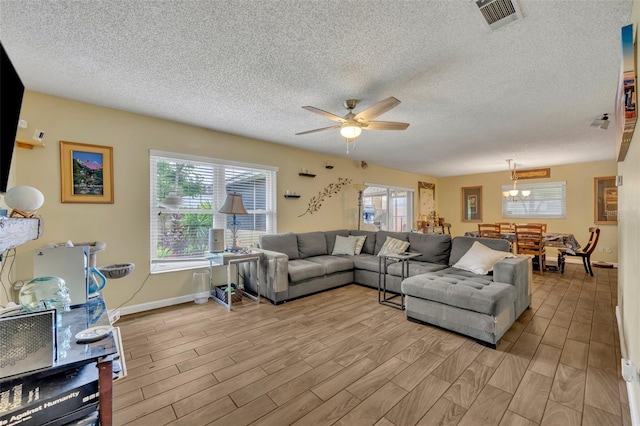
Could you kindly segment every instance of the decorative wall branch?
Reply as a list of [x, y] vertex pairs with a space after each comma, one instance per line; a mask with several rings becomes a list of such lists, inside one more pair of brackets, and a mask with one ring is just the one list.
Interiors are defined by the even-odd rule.
[[338, 178], [338, 181], [335, 183], [330, 183], [327, 187], [320, 191], [318, 195], [311, 198], [308, 205], [307, 210], [302, 214], [297, 217], [301, 217], [307, 214], [307, 213], [312, 214], [320, 209], [325, 198], [331, 198], [331, 196], [340, 192], [344, 187], [352, 182], [352, 179], [346, 178]]

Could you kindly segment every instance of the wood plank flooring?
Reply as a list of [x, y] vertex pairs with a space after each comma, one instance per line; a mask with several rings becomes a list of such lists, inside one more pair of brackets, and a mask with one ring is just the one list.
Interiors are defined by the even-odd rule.
[[569, 264], [564, 275], [548, 272], [534, 274], [532, 305], [505, 334], [496, 351], [489, 349], [468, 338], [440, 329], [407, 321], [404, 312], [378, 304], [376, 290], [352, 285], [276, 306], [264, 301], [258, 304], [245, 299], [229, 313], [213, 301], [200, 305], [191, 303], [123, 317], [120, 322], [129, 375], [114, 384], [114, 420], [116, 425], [375, 425], [380, 426], [445, 425], [631, 425], [625, 385], [620, 376], [620, 351], [614, 311], [617, 298], [617, 269], [594, 269], [595, 277], [586, 276], [581, 265]]

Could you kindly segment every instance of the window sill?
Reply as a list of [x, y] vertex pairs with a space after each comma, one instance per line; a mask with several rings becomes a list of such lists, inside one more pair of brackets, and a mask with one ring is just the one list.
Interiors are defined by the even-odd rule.
[[188, 261], [175, 261], [152, 263], [151, 266], [150, 274], [158, 274], [172, 272], [176, 272], [195, 269], [205, 268], [209, 268], [209, 261], [205, 260], [190, 260]]

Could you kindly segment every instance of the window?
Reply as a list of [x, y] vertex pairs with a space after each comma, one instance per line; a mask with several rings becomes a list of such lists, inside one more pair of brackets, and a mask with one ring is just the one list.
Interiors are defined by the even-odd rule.
[[[550, 182], [530, 184], [518, 184], [518, 190], [531, 190], [531, 193], [527, 199], [513, 201], [502, 196], [502, 216], [505, 218], [555, 218], [560, 219], [566, 217], [566, 182], [562, 182]], [[505, 185], [501, 187], [503, 192], [513, 189], [511, 185]]]
[[367, 184], [367, 187], [363, 193], [363, 222], [366, 224], [374, 224], [378, 230], [396, 231], [409, 231], [413, 222], [413, 190], [404, 188], [386, 187], [378, 185]]
[[236, 216], [239, 227], [237, 235], [239, 245], [247, 247], [257, 243], [260, 235], [277, 232], [276, 219], [276, 176], [277, 168], [152, 150], [150, 154], [150, 193], [151, 253], [152, 273], [201, 267], [209, 263], [204, 261], [203, 255], [208, 249], [209, 228], [226, 228], [225, 240], [229, 246], [231, 239], [230, 224], [234, 218], [217, 212], [225, 201], [227, 193], [234, 192], [241, 194], [245, 208], [249, 214]]

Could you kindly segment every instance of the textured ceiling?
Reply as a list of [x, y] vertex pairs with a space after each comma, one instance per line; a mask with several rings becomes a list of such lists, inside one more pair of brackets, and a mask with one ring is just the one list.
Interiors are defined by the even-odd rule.
[[[28, 89], [105, 106], [418, 173], [445, 176], [506, 170], [506, 158], [516, 159], [519, 169], [616, 158], [617, 129], [613, 125], [606, 131], [588, 126], [604, 112], [613, 112], [620, 67], [620, 28], [630, 22], [631, 0], [558, 1], [519, 0], [525, 19], [490, 33], [472, 1], [386, 1], [279, 1], [275, 0], [55, 2], [0, 0], [0, 39]], [[365, 131], [357, 141], [357, 150], [346, 156], [346, 145], [337, 130], [298, 136], [294, 133], [336, 124], [300, 107], [309, 105], [344, 116], [343, 100], [351, 97], [361, 101], [355, 113], [390, 95], [403, 102], [377, 120], [410, 122], [405, 131]]]

